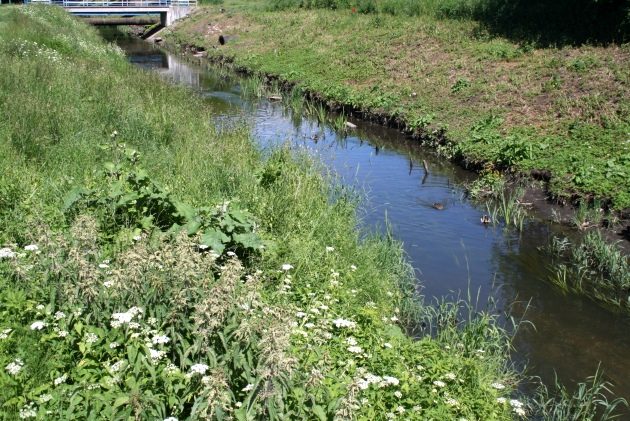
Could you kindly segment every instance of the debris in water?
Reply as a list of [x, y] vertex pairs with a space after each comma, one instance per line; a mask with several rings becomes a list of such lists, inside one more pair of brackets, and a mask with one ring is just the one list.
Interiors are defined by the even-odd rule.
[[491, 223], [491, 218], [487, 215], [483, 215], [480, 220], [482, 224], [486, 225]]
[[355, 129], [357, 126], [354, 124], [350, 122], [346, 121], [345, 124], [346, 127], [351, 129]]
[[282, 100], [282, 96], [278, 95], [272, 95], [267, 98], [271, 101], [280, 101]]

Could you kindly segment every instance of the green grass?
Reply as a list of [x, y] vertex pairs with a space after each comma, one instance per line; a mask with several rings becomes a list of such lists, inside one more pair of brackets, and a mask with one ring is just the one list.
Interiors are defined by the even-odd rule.
[[[165, 33], [171, 43], [202, 44], [213, 58], [226, 58], [251, 71], [275, 75], [313, 93], [332, 104], [341, 104], [360, 109], [381, 120], [383, 116], [395, 117], [425, 136], [444, 131], [448, 142], [440, 141], [440, 152], [472, 168], [479, 168], [486, 164], [527, 174], [533, 171], [549, 174], [548, 188], [561, 202], [571, 202], [580, 197], [599, 197], [604, 205], [617, 210], [630, 207], [629, 168], [630, 147], [627, 142], [630, 125], [629, 88], [630, 51], [627, 44], [564, 46], [543, 48], [534, 43], [517, 41], [495, 34], [481, 20], [439, 18], [430, 13], [411, 17], [386, 13], [354, 13], [350, 8], [328, 9], [292, 9], [265, 12], [259, 2], [250, 7], [227, 1], [221, 14], [216, 7], [203, 8]], [[234, 42], [218, 47], [215, 35], [205, 35], [209, 21], [214, 30], [235, 36]]]
[[[185, 88], [170, 86], [156, 76], [132, 67], [117, 48], [106, 44], [96, 32], [54, 7], [1, 7], [0, 16], [0, 249], [0, 419], [36, 417], [43, 419], [221, 419], [384, 419], [390, 411], [406, 419], [511, 419], [515, 408], [496, 402], [497, 397], [514, 397], [517, 379], [506, 358], [510, 340], [491, 315], [456, 302], [436, 309], [413, 300], [414, 275], [396, 241], [364, 234], [357, 227], [356, 196], [338, 185], [307, 157], [283, 147], [262, 156], [245, 129], [216, 132], [208, 105]], [[408, 321], [421, 318], [434, 328], [413, 339], [403, 333]], [[467, 310], [466, 320], [454, 317]]]

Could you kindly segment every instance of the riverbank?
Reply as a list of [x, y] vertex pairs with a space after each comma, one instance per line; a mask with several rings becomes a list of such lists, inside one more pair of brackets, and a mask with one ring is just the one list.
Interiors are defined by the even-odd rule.
[[[275, 77], [327, 102], [334, 107], [406, 128], [437, 148], [444, 155], [459, 161], [469, 168], [494, 168], [526, 175], [542, 181], [550, 195], [560, 203], [595, 202], [599, 206], [615, 211], [622, 219], [627, 218], [630, 205], [627, 132], [630, 126], [627, 101], [630, 54], [626, 45], [537, 48], [531, 44], [520, 44], [489, 34], [480, 23], [470, 20], [436, 19], [430, 16], [393, 16], [389, 14], [362, 14], [347, 10], [299, 10], [266, 11], [259, 1], [252, 6], [229, 1], [220, 6], [205, 7], [166, 31], [163, 36], [167, 41], [201, 50], [211, 58], [231, 61], [235, 66]], [[219, 35], [225, 35], [229, 42], [221, 46], [218, 41]]]
[[[461, 303], [435, 309], [413, 301], [412, 274], [396, 241], [357, 233], [356, 197], [317, 172], [317, 164], [282, 147], [263, 156], [243, 129], [216, 131], [206, 104], [186, 89], [174, 87], [131, 66], [117, 47], [105, 44], [96, 32], [54, 7], [1, 7], [0, 12], [0, 113], [0, 172], [0, 245], [0, 324], [0, 413], [4, 419], [27, 418], [64, 419], [89, 417], [151, 419], [196, 418], [272, 419], [293, 418], [509, 419], [531, 410], [514, 398], [518, 381], [507, 360], [509, 339], [490, 314], [471, 312], [471, 320], [457, 321]], [[411, 320], [424, 322], [427, 327], [416, 341], [402, 332]]]

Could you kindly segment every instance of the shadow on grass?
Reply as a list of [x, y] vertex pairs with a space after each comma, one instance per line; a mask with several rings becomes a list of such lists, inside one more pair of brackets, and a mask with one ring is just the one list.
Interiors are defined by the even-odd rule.
[[626, 0], [482, 0], [470, 2], [455, 0], [451, 0], [442, 7], [442, 11], [446, 16], [458, 18], [473, 17], [485, 24], [490, 33], [507, 37], [518, 42], [531, 43], [542, 46], [580, 45], [585, 43], [602, 44], [630, 42], [630, 1]]

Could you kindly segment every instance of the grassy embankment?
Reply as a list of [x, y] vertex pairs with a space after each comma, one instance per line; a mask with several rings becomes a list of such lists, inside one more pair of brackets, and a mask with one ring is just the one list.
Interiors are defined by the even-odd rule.
[[[77, 419], [323, 419], [509, 419], [527, 410], [512, 398], [516, 380], [506, 365], [507, 338], [490, 316], [474, 313], [466, 324], [458, 321], [459, 304], [437, 310], [410, 302], [412, 275], [396, 242], [380, 238], [358, 239], [354, 197], [321, 175], [312, 162], [283, 148], [262, 157], [245, 130], [216, 133], [206, 104], [182, 88], [173, 87], [131, 66], [117, 48], [104, 44], [96, 32], [54, 7], [0, 7], [0, 350], [0, 418]], [[428, 324], [418, 341], [406, 336], [400, 326], [411, 316]]]
[[[545, 180], [547, 189], [562, 202], [598, 197], [604, 206], [616, 210], [630, 209], [630, 84], [630, 49], [628, 44], [596, 44], [600, 39], [607, 41], [628, 38], [627, 24], [619, 26], [624, 17], [621, 11], [599, 16], [596, 8], [607, 10], [608, 4], [594, 2], [581, 8], [569, 2], [538, 2], [536, 7], [515, 0], [510, 13], [499, 7], [491, 14], [490, 5], [503, 3], [483, 0], [442, 2], [393, 0], [373, 1], [269, 1], [247, 2], [230, 0], [219, 6], [207, 6], [166, 32], [166, 40], [206, 48], [210, 57], [226, 57], [245, 69], [277, 76], [331, 103], [349, 106], [380, 118], [394, 120], [421, 134], [444, 154], [476, 168], [511, 170]], [[337, 10], [293, 8], [296, 4], [337, 5]], [[234, 37], [224, 46], [217, 45], [218, 34], [226, 34]], [[577, 32], [595, 43], [572, 46], [569, 41], [582, 40]], [[534, 25], [529, 30], [519, 25], [518, 17]], [[588, 24], [576, 24], [587, 16]], [[609, 39], [599, 32], [611, 31]], [[556, 22], [557, 33], [549, 29]]]

